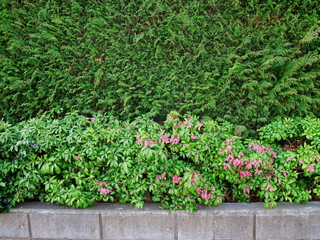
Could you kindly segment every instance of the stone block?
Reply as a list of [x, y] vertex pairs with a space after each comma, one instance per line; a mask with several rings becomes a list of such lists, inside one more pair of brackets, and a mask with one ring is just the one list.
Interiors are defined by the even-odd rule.
[[30, 218], [32, 233], [32, 238], [38, 238], [67, 239], [67, 238], [74, 239], [100, 239], [100, 235], [99, 214], [78, 214], [62, 213], [57, 211], [54, 213], [36, 213], [30, 214]]
[[298, 213], [294, 214], [286, 213], [278, 213], [274, 214], [258, 214], [256, 218], [256, 240], [289, 239], [320, 239], [320, 213], [312, 214], [313, 213], [304, 214]]
[[3, 213], [5, 214], [0, 214], [0, 237], [3, 238], [29, 238], [29, 231], [27, 214], [7, 213]]
[[179, 214], [176, 219], [177, 223], [177, 225], [178, 239], [189, 240], [210, 240], [214, 238], [214, 218], [212, 215], [208, 215], [193, 213], [195, 214], [189, 213], [191, 214]]
[[214, 221], [214, 226], [215, 238], [213, 239], [220, 239], [218, 240], [227, 239], [242, 239], [249, 240], [254, 239], [254, 218], [253, 214], [227, 214], [225, 215], [219, 215], [215, 216]]
[[174, 239], [174, 219], [173, 215], [164, 214], [162, 215], [155, 215], [146, 213], [141, 215], [137, 213], [131, 214], [133, 215], [128, 214], [124, 215], [106, 215], [102, 214], [103, 239], [113, 240], [114, 239], [123, 239], [130, 240], [134, 239], [145, 240], [149, 239], [156, 240], [167, 240]]

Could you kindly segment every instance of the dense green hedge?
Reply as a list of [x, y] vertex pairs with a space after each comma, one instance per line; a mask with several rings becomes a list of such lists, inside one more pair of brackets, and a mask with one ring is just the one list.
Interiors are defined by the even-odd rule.
[[[46, 202], [81, 208], [89, 207], [96, 201], [119, 202], [133, 204], [137, 207], [142, 207], [146, 201], [162, 203], [160, 207], [171, 210], [178, 209], [197, 210], [197, 204], [218, 205], [226, 201], [248, 202], [253, 201], [264, 201], [267, 207], [274, 207], [277, 202], [287, 201], [301, 203], [320, 197], [320, 119], [313, 118], [280, 119], [260, 129], [260, 140], [242, 137], [242, 132], [235, 125], [225, 122], [221, 124], [207, 118], [200, 120], [193, 116], [180, 117], [173, 111], [161, 125], [148, 118], [139, 118], [131, 122], [120, 121], [110, 116], [97, 116], [90, 118], [72, 113], [61, 119], [39, 118], [13, 125], [4, 122], [0, 122], [0, 212], [5, 212], [17, 203], [30, 199], [36, 199]], [[292, 138], [301, 138], [305, 140], [289, 151], [275, 141], [284, 141], [290, 143]]]
[[122, 118], [133, 118], [145, 113], [161, 121], [172, 110], [220, 119], [224, 119], [234, 123], [242, 123], [254, 128], [278, 115], [289, 116], [319, 115], [319, 68], [319, 24], [320, 2], [308, 0], [270, 0], [266, 1], [212, 0], [207, 1], [189, 0], [184, 1], [94, 0], [85, 1], [77, 0], [61, 1], [55, 0], [23, 1], [9, 0], [0, 2], [0, 117], [11, 123], [28, 119], [49, 110], [59, 117], [74, 109], [88, 116], [96, 111], [110, 112]]

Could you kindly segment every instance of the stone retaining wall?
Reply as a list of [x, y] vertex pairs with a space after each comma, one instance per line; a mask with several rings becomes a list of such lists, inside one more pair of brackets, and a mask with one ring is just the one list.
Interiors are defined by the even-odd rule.
[[172, 213], [159, 209], [157, 204], [146, 204], [144, 209], [136, 209], [124, 204], [113, 204], [99, 203], [88, 209], [74, 209], [63, 206], [50, 205], [43, 203], [32, 202], [20, 204], [8, 213], [0, 215], [0, 239], [81, 239], [92, 240], [96, 239], [121, 240], [137, 239], [141, 240], [176, 239], [184, 240], [231, 239], [255, 239], [259, 240], [278, 239], [320, 239], [320, 202], [311, 202], [307, 205], [297, 204], [281, 203], [273, 209], [264, 209], [262, 203], [245, 204], [241, 203], [226, 203], [218, 207], [202, 206], [197, 213], [189, 213], [182, 211]]

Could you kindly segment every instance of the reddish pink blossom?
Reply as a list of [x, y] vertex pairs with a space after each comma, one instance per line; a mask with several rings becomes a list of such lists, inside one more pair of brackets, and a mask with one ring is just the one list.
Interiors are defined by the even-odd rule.
[[232, 154], [230, 154], [226, 156], [226, 161], [231, 162], [234, 160], [234, 155]]
[[171, 141], [167, 138], [167, 133], [165, 133], [165, 134], [160, 137], [159, 136], [160, 140], [162, 140], [163, 143], [167, 144]]
[[203, 123], [200, 123], [196, 125], [199, 127], [200, 129], [203, 125]]
[[108, 194], [112, 192], [111, 190], [104, 188], [100, 188], [100, 193], [103, 194]]
[[162, 179], [160, 180], [166, 180], [166, 172], [163, 172], [160, 177], [160, 175], [157, 175], [156, 179], [158, 180]]
[[268, 184], [266, 188], [266, 191], [268, 191], [272, 192], [273, 190], [273, 189], [272, 185]]
[[90, 118], [91, 123], [92, 122], [96, 120], [95, 118]]
[[191, 180], [190, 181], [192, 185], [195, 185], [196, 181], [197, 180], [195, 176], [192, 176]]
[[288, 176], [287, 175], [286, 171], [282, 170], [278, 170], [283, 173], [284, 176]]
[[199, 172], [197, 175], [200, 179], [204, 179], [203, 178]]
[[181, 184], [182, 183], [181, 179], [182, 178], [176, 175], [175, 174], [172, 178], [174, 184]]
[[252, 167], [252, 162], [250, 161], [246, 161], [245, 164], [246, 165], [246, 169], [251, 169]]
[[240, 175], [241, 180], [243, 177], [250, 177], [253, 175], [248, 171], [239, 170], [238, 172]]
[[201, 192], [201, 198], [205, 200], [209, 200], [212, 196], [212, 194], [207, 192], [203, 192], [202, 194]]
[[229, 139], [224, 141], [226, 144], [226, 146], [231, 146], [232, 144], [236, 139]]
[[189, 146], [189, 144], [188, 143], [184, 143], [183, 146]]
[[200, 195], [202, 199], [207, 200], [209, 200], [212, 196], [212, 194], [208, 192], [208, 189], [204, 187], [200, 187], [196, 189], [198, 194]]
[[227, 169], [231, 170], [231, 167], [229, 163], [225, 163], [222, 165], [224, 165], [223, 169]]
[[309, 164], [306, 169], [307, 169], [308, 172], [314, 172], [315, 170], [313, 165]]
[[289, 161], [295, 157], [293, 156], [289, 157], [285, 160], [288, 161]]
[[178, 144], [180, 140], [180, 136], [174, 137], [176, 136], [172, 135], [170, 141], [172, 145], [174, 145]]
[[76, 159], [80, 159], [81, 157], [81, 155], [79, 154], [74, 158]]
[[252, 161], [252, 165], [256, 168], [259, 167], [260, 163], [262, 163], [262, 160], [260, 159], [255, 159]]
[[199, 137], [194, 135], [190, 137], [193, 139], [197, 139]]
[[272, 153], [273, 157], [276, 158], [277, 158], [277, 157], [276, 153], [271, 149], [273, 148], [268, 147], [266, 150], [266, 152]]
[[144, 146], [148, 147], [146, 146], [152, 146], [154, 144], [153, 141], [149, 140], [145, 140], [144, 142]]
[[255, 151], [262, 154], [265, 154], [266, 152], [262, 146], [258, 144], [256, 144], [253, 142], [251, 142], [249, 146], [249, 148], [250, 148]]
[[250, 188], [248, 187], [244, 189], [243, 188], [243, 192], [245, 195], [249, 195], [250, 193]]
[[261, 171], [260, 170], [256, 169], [254, 174], [259, 175], [261, 174]]
[[234, 167], [239, 168], [241, 168], [244, 164], [244, 162], [239, 158], [237, 158], [232, 161], [232, 162], [234, 166]]
[[188, 128], [191, 128], [192, 126], [190, 122], [188, 121], [189, 122], [185, 122], [184, 125], [187, 125]]

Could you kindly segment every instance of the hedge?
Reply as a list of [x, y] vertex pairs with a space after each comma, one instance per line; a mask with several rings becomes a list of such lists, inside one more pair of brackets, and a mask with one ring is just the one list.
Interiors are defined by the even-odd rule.
[[55, 0], [37, 1], [29, 0], [19, 1], [7, 0], [0, 3], [0, 118], [12, 123], [35, 117], [49, 111], [56, 117], [60, 117], [71, 111], [77, 111], [90, 117], [97, 111], [112, 113], [120, 119], [132, 119], [146, 113], [157, 121], [164, 121], [170, 110], [177, 110], [182, 114], [188, 113], [243, 125], [255, 129], [270, 122], [276, 116], [296, 117], [319, 116], [319, 42], [319, 2], [308, 0], [270, 0], [266, 1], [252, 0], [248, 1], [230, 0], [141, 1], [79, 0], [61, 1]]

